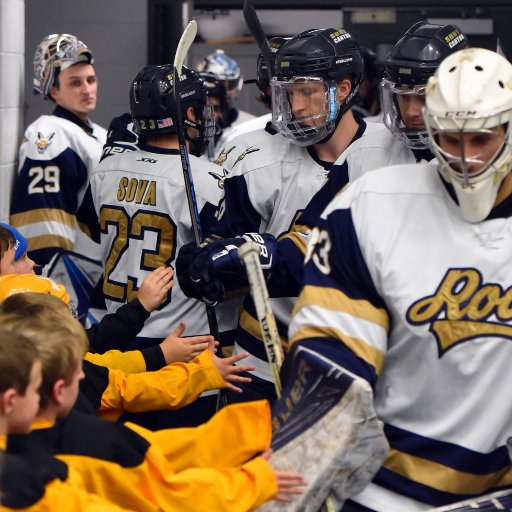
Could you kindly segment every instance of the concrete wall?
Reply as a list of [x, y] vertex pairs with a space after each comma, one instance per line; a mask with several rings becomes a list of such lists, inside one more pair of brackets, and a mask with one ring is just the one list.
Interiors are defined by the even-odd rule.
[[23, 126], [24, 49], [24, 22], [25, 0], [1, 0], [0, 5], [0, 221], [6, 221], [8, 217], [12, 182], [16, 167], [17, 153]]

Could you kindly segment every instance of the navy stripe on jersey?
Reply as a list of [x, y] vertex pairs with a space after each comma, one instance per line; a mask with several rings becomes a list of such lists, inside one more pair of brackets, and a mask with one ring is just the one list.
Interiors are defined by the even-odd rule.
[[97, 243], [100, 243], [101, 237], [101, 231], [98, 217], [95, 210], [90, 184], [87, 188], [81, 204], [76, 214], [77, 220], [81, 230], [85, 232], [91, 239]]
[[[35, 160], [26, 158], [17, 178], [11, 208], [11, 215], [17, 214], [41, 208], [55, 208], [74, 215], [78, 207], [77, 200], [77, 191], [86, 185], [88, 174], [87, 168], [77, 153], [68, 147], [61, 153], [51, 160]], [[62, 170], [58, 175], [58, 191], [52, 192], [47, 191], [49, 185], [45, 185], [43, 170], [52, 167]], [[40, 176], [31, 174], [31, 169], [42, 169]]]
[[349, 171], [347, 161], [345, 161], [341, 164], [334, 164], [329, 173], [326, 182], [322, 187], [313, 197], [298, 220], [297, 224], [312, 226], [316, 225], [321, 214], [338, 192], [348, 184], [349, 180]]
[[393, 491], [421, 502], [426, 503], [434, 507], [445, 505], [451, 503], [468, 499], [478, 495], [458, 494], [454, 494], [436, 490], [428, 486], [412, 481], [393, 472], [385, 468], [381, 468], [378, 472], [373, 481], [376, 484]]
[[496, 449], [489, 453], [481, 453], [447, 442], [425, 437], [391, 425], [386, 424], [384, 430], [389, 442], [392, 447], [409, 454], [439, 463], [457, 470], [470, 473], [483, 475], [506, 469], [511, 465], [507, 450], [504, 446]]
[[243, 176], [227, 177], [224, 181], [224, 187], [225, 195], [219, 206], [219, 210], [224, 212], [212, 234], [216, 235], [222, 238], [230, 238], [246, 232], [259, 232], [261, 221], [261, 217], [253, 207], [250, 201], [246, 182]]
[[[317, 227], [321, 230], [329, 230], [331, 247], [328, 259], [332, 271], [327, 275], [319, 271], [312, 258], [306, 263], [305, 268], [304, 285], [324, 286], [339, 289], [352, 299], [357, 300], [367, 300], [377, 308], [387, 308], [375, 287], [360, 248], [350, 209], [338, 209], [329, 214], [328, 219], [319, 219]], [[324, 257], [321, 252], [324, 247], [320, 244], [316, 244], [314, 251], [320, 259]]]

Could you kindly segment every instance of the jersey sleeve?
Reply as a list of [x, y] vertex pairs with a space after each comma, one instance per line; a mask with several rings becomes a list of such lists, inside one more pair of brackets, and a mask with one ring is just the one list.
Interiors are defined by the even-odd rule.
[[270, 297], [297, 296], [302, 286], [304, 262], [308, 240], [312, 229], [316, 224], [322, 212], [332, 200], [349, 182], [348, 165], [346, 161], [340, 164], [334, 164], [330, 169], [327, 180], [320, 190], [316, 193], [303, 211], [296, 220], [291, 230], [280, 237], [274, 265], [272, 269], [272, 273], [268, 283]]
[[132, 412], [142, 412], [166, 409], [176, 409], [184, 406], [195, 400], [203, 391], [224, 387], [224, 381], [215, 366], [209, 351], [205, 351], [190, 363], [173, 363], [157, 371], [128, 374], [122, 371], [98, 366], [93, 364], [89, 361], [84, 361], [84, 370], [87, 377], [81, 385], [81, 391], [85, 393], [100, 413], [105, 411]]
[[310, 238], [304, 272], [304, 286], [296, 304], [289, 332], [292, 344], [299, 344], [316, 350], [374, 385], [383, 366], [389, 328], [389, 315], [385, 304], [375, 287], [360, 247], [350, 207], [331, 210], [320, 219]]

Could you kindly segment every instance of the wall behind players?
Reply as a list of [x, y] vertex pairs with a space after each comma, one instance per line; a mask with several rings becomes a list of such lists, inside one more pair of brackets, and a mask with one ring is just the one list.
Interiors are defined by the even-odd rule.
[[25, 12], [26, 24], [25, 46], [26, 50], [25, 67], [26, 82], [25, 87], [25, 125], [29, 124], [39, 116], [52, 111], [52, 104], [32, 94], [31, 80], [33, 75], [32, 60], [36, 46], [45, 35], [56, 32], [73, 34], [90, 47], [95, 57], [95, 65], [99, 82], [98, 102], [95, 113], [91, 116], [94, 122], [107, 128], [111, 118], [128, 110], [128, 90], [130, 82], [140, 68], [146, 64], [147, 54], [147, 0], [43, 0], [26, 0]]

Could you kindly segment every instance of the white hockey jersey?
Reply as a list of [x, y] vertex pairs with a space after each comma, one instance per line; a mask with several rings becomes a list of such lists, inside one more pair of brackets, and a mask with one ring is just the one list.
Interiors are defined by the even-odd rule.
[[[79, 213], [79, 220], [88, 230], [92, 238], [101, 241], [102, 257], [105, 275], [103, 288], [109, 314], [133, 298], [137, 289], [149, 272], [163, 264], [172, 266], [182, 245], [194, 241], [180, 157], [178, 150], [166, 150], [148, 146], [143, 150], [130, 151], [110, 156], [103, 160], [91, 176], [90, 185]], [[183, 320], [187, 323], [186, 335], [204, 334], [209, 332], [204, 303], [185, 297], [176, 279], [165, 305], [151, 314], [138, 338], [137, 346], [151, 345], [165, 337]], [[201, 226], [206, 230], [213, 223], [215, 210], [221, 193], [218, 167], [214, 164], [189, 155]], [[95, 213], [90, 218], [86, 217], [88, 210]]]
[[[224, 196], [219, 207], [219, 221], [214, 233], [223, 238], [227, 238], [246, 232], [266, 232], [278, 237], [289, 232], [328, 179], [333, 185], [328, 194], [335, 194], [348, 182], [357, 178], [366, 172], [382, 166], [383, 162], [394, 163], [414, 162], [415, 158], [411, 151], [394, 139], [383, 124], [367, 124], [361, 120], [359, 130], [353, 142], [340, 156], [333, 165], [315, 160], [315, 153], [307, 148], [295, 145], [267, 125], [266, 129], [245, 134], [226, 145], [217, 163], [229, 169], [229, 175], [224, 181]], [[272, 382], [272, 377], [252, 300], [245, 300], [234, 350], [250, 352], [248, 363], [256, 367], [254, 375], [265, 381]], [[296, 297], [271, 298], [272, 309], [275, 315], [283, 346], [287, 348], [287, 331]], [[312, 209], [320, 213], [332, 197], [320, 195]], [[299, 253], [300, 266], [304, 258]]]
[[[27, 238], [29, 254], [38, 264], [45, 265], [59, 249], [74, 250], [77, 234], [75, 214], [87, 186], [89, 175], [100, 160], [102, 149], [106, 139], [106, 130], [95, 124], [86, 125], [75, 116], [61, 107], [56, 107], [54, 115], [43, 115], [27, 128], [19, 152], [19, 169], [14, 189], [11, 207], [10, 223], [14, 226]], [[92, 245], [86, 248], [92, 252], [84, 255], [94, 258], [98, 255]]]
[[509, 368], [512, 357], [512, 197], [494, 209], [489, 219], [477, 224], [465, 222], [457, 205], [433, 164], [395, 166], [370, 173], [353, 183], [330, 203], [311, 236], [305, 268], [304, 287], [298, 299], [289, 331], [290, 340], [319, 352], [369, 381], [374, 388], [376, 412], [383, 422], [391, 448], [386, 461], [370, 486], [354, 499], [370, 509], [385, 512], [415, 512], [480, 495], [495, 489], [512, 486], [512, 472], [505, 442], [512, 433], [512, 373]]

